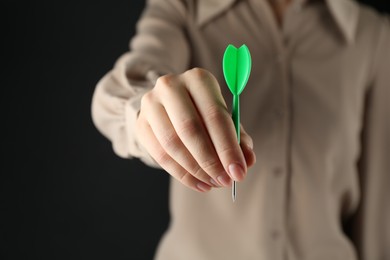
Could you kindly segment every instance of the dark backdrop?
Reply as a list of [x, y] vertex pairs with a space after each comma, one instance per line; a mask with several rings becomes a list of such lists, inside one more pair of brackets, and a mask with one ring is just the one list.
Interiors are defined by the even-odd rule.
[[[129, 0], [105, 1], [100, 0], [64, 1], [23, 1], [3, 0], [1, 5], [3, 12], [1, 38], [2, 45], [1, 102], [2, 153], [0, 193], [0, 259], [151, 259], [157, 244], [168, 224], [169, 216], [167, 205], [168, 177], [161, 171], [146, 167], [137, 160], [124, 160], [114, 155], [110, 143], [99, 133], [91, 122], [90, 111], [91, 98], [97, 81], [111, 68], [118, 57], [127, 50], [129, 40], [134, 33], [135, 23], [144, 5], [144, 1]], [[383, 11], [390, 11], [389, 4], [384, 1], [366, 1]]]
[[138, 160], [124, 160], [114, 154], [110, 144], [96, 129], [91, 121], [90, 110], [91, 98], [97, 81], [111, 68], [118, 57], [128, 49], [128, 43], [135, 30], [135, 25], [145, 1], [124, 0], [116, 1], [52, 1], [6, 1], [7, 18], [4, 24], [2, 42], [6, 44], [1, 64], [6, 65], [6, 71], [2, 70], [1, 99], [2, 128], [7, 130], [2, 135], [1, 196], [1, 209], [0, 236], [1, 259], [151, 259], [157, 243], [168, 222], [167, 196], [168, 180], [166, 174], [143, 166]]

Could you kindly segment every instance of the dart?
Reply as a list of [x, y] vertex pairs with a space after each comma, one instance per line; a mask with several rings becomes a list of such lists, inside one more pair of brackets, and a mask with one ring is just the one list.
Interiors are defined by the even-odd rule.
[[[240, 143], [240, 101], [239, 97], [246, 85], [251, 71], [251, 56], [249, 50], [245, 44], [238, 48], [230, 44], [229, 44], [224, 53], [223, 60], [223, 72], [225, 80], [233, 96], [232, 114], [232, 118], [235, 126], [237, 138], [238, 143]], [[233, 181], [232, 186], [232, 197], [233, 203], [236, 199], [237, 193], [237, 186], [236, 181]]]

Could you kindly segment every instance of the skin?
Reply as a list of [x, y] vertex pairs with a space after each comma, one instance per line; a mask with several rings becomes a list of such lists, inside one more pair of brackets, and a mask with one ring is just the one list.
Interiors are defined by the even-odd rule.
[[[209, 72], [200, 68], [195, 68], [178, 75], [166, 75], [159, 78], [156, 83], [155, 87], [144, 95], [141, 101], [141, 107], [136, 127], [137, 136], [139, 141], [160, 166], [184, 185], [198, 192], [208, 192], [214, 187], [230, 187], [232, 180], [239, 182], [245, 179], [248, 168], [254, 165], [257, 157], [253, 151], [253, 143], [252, 139], [241, 125], [241, 143], [238, 144], [234, 125], [222, 95], [220, 87], [215, 77]], [[286, 1], [283, 5], [270, 3], [276, 19], [279, 23], [286, 7], [291, 1]]]

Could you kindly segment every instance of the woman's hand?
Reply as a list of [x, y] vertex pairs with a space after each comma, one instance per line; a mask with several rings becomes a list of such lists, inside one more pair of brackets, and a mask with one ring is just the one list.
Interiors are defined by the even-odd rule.
[[238, 144], [234, 125], [221, 93], [219, 84], [213, 75], [204, 69], [195, 68], [179, 75], [167, 75], [159, 78], [154, 88], [143, 96], [141, 103], [141, 108], [137, 124], [137, 135], [140, 142], [160, 166], [183, 184], [197, 191], [203, 192], [208, 191], [213, 187], [230, 186], [232, 180], [239, 181], [243, 180], [249, 167], [255, 163], [255, 155], [252, 150], [253, 146], [252, 140], [241, 127], [241, 146]]

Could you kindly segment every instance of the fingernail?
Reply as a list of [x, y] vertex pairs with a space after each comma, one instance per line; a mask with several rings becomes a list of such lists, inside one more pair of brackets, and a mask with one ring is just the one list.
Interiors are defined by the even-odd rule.
[[244, 171], [241, 166], [235, 163], [234, 164], [230, 164], [228, 169], [230, 174], [235, 181], [237, 181], [241, 180], [244, 176]]
[[221, 175], [217, 177], [218, 182], [223, 186], [227, 187], [230, 186], [231, 180], [228, 176]]
[[212, 178], [210, 178], [210, 183], [215, 187], [220, 187], [220, 185]]
[[210, 190], [211, 188], [210, 186], [204, 183], [200, 182], [197, 184], [198, 191], [199, 190], [202, 192], [206, 192]]

